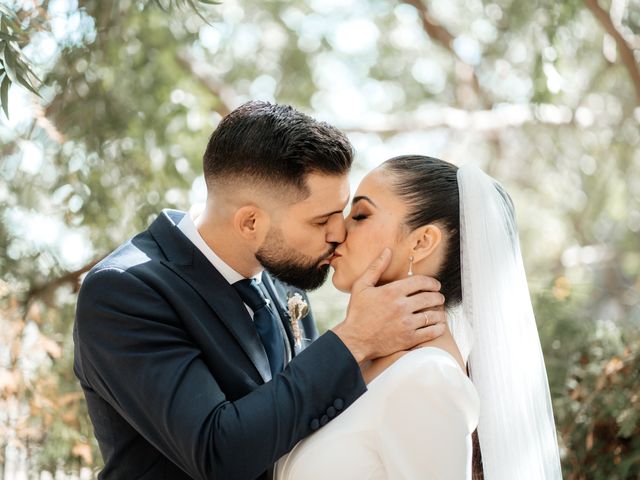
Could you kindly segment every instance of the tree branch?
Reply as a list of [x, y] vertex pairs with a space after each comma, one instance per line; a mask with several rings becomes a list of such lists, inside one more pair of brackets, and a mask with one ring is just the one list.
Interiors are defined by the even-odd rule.
[[183, 52], [179, 52], [176, 56], [177, 62], [196, 79], [200, 82], [203, 87], [214, 95], [218, 99], [219, 103], [217, 111], [223, 117], [229, 114], [235, 108], [234, 101], [235, 95], [231, 89], [220, 84], [215, 80], [211, 74], [207, 72], [205, 67], [199, 65], [187, 54]]
[[80, 281], [80, 277], [103, 259], [105, 257], [103, 256], [89, 262], [79, 269], [74, 271], [68, 272], [59, 277], [52, 280], [40, 286], [31, 288], [27, 295], [26, 300], [24, 303], [24, 313], [28, 312], [31, 305], [37, 298], [45, 297], [51, 294], [61, 287], [67, 284], [71, 284], [76, 292], [79, 287]]
[[633, 50], [624, 38], [622, 34], [615, 26], [608, 12], [599, 5], [598, 0], [585, 0], [585, 6], [590, 10], [605, 30], [615, 41], [619, 51], [621, 59], [631, 78], [636, 94], [636, 102], [640, 105], [640, 70], [636, 62]]
[[421, 113], [411, 113], [396, 115], [369, 115], [356, 125], [337, 125], [346, 132], [373, 133], [391, 135], [400, 133], [413, 132], [441, 128], [491, 134], [507, 128], [517, 128], [527, 124], [558, 125], [568, 125], [575, 119], [572, 110], [565, 106], [542, 104], [510, 105], [495, 109], [477, 110], [471, 111], [450, 107], [433, 107]]
[[445, 48], [454, 56], [462, 68], [463, 76], [470, 84], [476, 96], [484, 106], [489, 107], [491, 103], [480, 85], [476, 74], [472, 66], [467, 64], [457, 53], [453, 47], [453, 43], [455, 38], [448, 30], [437, 22], [430, 14], [422, 0], [400, 0], [403, 2], [414, 7], [418, 12], [422, 25], [423, 29], [428, 36]]
[[46, 111], [40, 103], [35, 95], [32, 95], [33, 101], [35, 119], [38, 126], [44, 130], [50, 139], [61, 145], [66, 141], [64, 136], [47, 116]]
[[440, 25], [432, 18], [422, 0], [402, 0], [403, 2], [413, 6], [418, 12], [424, 29], [428, 36], [437, 41], [451, 52], [455, 54], [453, 47], [453, 42], [455, 38], [448, 30]]

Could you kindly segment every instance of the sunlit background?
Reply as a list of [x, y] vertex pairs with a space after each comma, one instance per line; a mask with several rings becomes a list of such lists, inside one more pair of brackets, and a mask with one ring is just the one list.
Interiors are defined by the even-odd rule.
[[[134, 233], [146, 227], [162, 208], [186, 209], [205, 198], [200, 159], [210, 134], [224, 115], [250, 98], [286, 103], [345, 130], [358, 153], [352, 175], [352, 191], [365, 173], [392, 155], [417, 153], [480, 166], [504, 184], [515, 201], [524, 255], [551, 385], [565, 479], [638, 479], [640, 473], [640, 0], [490, 0], [225, 0], [213, 7], [197, 1], [0, 0], [0, 17], [13, 18], [14, 28], [0, 22], [0, 40], [17, 52], [38, 78], [26, 75], [39, 97], [20, 84], [8, 48], [0, 49], [0, 103], [9, 111], [0, 115], [0, 479], [93, 478], [101, 464], [83, 398], [72, 371], [72, 329], [75, 295], [82, 276], [93, 264]], [[311, 295], [315, 313], [323, 330], [341, 320], [348, 298], [327, 285]], [[20, 29], [17, 43], [5, 40]]]

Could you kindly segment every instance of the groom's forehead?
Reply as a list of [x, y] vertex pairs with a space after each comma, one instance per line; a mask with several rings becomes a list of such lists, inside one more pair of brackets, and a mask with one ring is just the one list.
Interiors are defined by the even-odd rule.
[[347, 204], [350, 196], [350, 189], [347, 175], [333, 175], [309, 174], [306, 183], [309, 191], [309, 195], [298, 203], [299, 207], [310, 210], [308, 213], [321, 214], [326, 210], [327, 215], [331, 212], [342, 211]]

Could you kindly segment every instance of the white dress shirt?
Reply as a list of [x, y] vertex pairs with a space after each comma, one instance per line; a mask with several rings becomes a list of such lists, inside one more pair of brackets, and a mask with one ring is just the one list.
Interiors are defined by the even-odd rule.
[[[217, 255], [204, 240], [198, 231], [194, 221], [187, 212], [177, 226], [182, 232], [203, 254], [230, 285], [246, 278], [236, 271]], [[259, 285], [262, 281], [262, 272], [261, 272], [252, 277]], [[253, 312], [250, 307], [245, 305], [253, 319]], [[270, 303], [270, 301], [267, 297], [267, 302]]]
[[[198, 231], [196, 226], [189, 213], [186, 213], [177, 226], [181, 231], [203, 254], [230, 285], [246, 278], [236, 271], [217, 255], [204, 240]], [[292, 353], [289, 344], [286, 340], [287, 336], [283, 326], [279, 325], [284, 340], [283, 347], [285, 354], [285, 363], [288, 363], [292, 357]], [[252, 277], [259, 286], [262, 282], [262, 271]], [[269, 308], [271, 308], [271, 302], [277, 299], [271, 299], [269, 294], [265, 294], [265, 299]], [[254, 316], [253, 311], [245, 302], [244, 304], [252, 320]], [[278, 316], [278, 312], [274, 313]]]

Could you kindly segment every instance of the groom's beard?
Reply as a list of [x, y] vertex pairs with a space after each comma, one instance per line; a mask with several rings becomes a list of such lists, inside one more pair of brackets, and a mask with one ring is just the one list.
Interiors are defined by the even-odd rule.
[[332, 256], [334, 248], [318, 259], [313, 258], [293, 250], [285, 245], [284, 238], [280, 230], [272, 228], [268, 233], [263, 243], [256, 254], [256, 258], [269, 273], [281, 281], [298, 288], [305, 290], [313, 290], [319, 287], [326, 281], [329, 271], [330, 265], [318, 265], [323, 261]]

